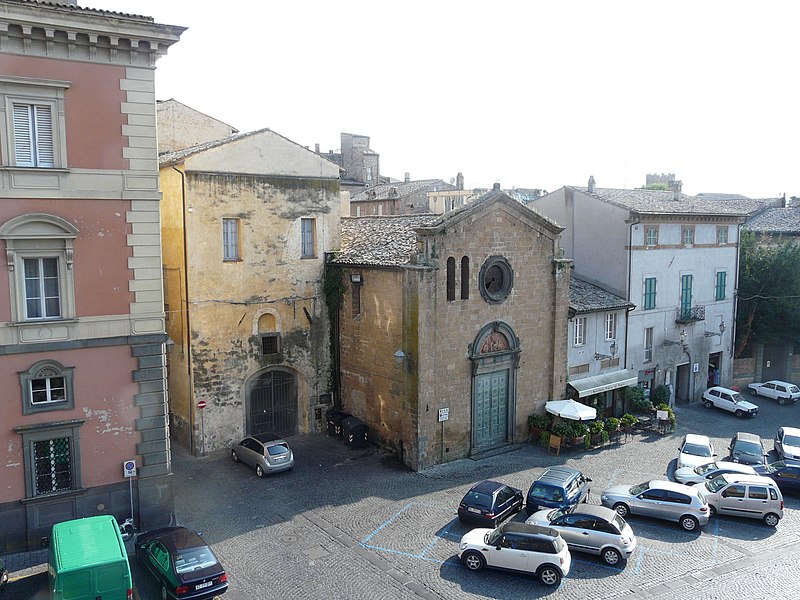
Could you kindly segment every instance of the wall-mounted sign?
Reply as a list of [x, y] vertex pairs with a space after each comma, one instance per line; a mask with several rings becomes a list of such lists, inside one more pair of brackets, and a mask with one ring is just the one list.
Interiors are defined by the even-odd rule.
[[449, 408], [440, 408], [438, 411], [438, 421], [440, 422], [447, 421], [449, 417]]

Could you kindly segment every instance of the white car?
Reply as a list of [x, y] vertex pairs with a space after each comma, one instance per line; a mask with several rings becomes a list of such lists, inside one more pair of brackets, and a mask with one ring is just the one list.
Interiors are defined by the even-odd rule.
[[688, 467], [693, 468], [713, 461], [715, 456], [713, 446], [708, 436], [695, 434], [686, 434], [681, 444], [678, 449], [679, 450], [676, 469], [680, 469]]
[[542, 583], [548, 586], [558, 586], [562, 578], [568, 574], [571, 563], [571, 557], [567, 544], [557, 531], [552, 528], [510, 521], [494, 529], [476, 528], [464, 534], [459, 545], [459, 559], [470, 571], [479, 571], [487, 567], [535, 574]]
[[788, 459], [800, 460], [800, 429], [792, 427], [780, 427], [774, 439], [774, 448], [779, 458], [783, 460]]
[[733, 413], [738, 417], [751, 416], [755, 416], [759, 410], [758, 406], [744, 399], [739, 392], [719, 386], [715, 386], [706, 390], [703, 394], [703, 402], [706, 408], [717, 407]]
[[797, 403], [800, 398], [800, 389], [797, 385], [777, 380], [772, 380], [764, 383], [752, 383], [748, 385], [749, 392], [754, 395], [758, 395], [763, 396], [777, 400], [781, 406], [789, 402]]
[[722, 461], [708, 463], [695, 467], [686, 467], [676, 470], [673, 477], [680, 483], [687, 485], [693, 485], [710, 480], [721, 474], [732, 473], [755, 475], [757, 473], [752, 466], [733, 462]]

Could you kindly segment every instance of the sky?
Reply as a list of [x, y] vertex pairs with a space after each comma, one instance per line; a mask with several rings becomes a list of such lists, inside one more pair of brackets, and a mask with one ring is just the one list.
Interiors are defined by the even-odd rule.
[[794, 0], [762, 2], [731, 0], [514, 0], [474, 1], [248, 0], [78, 0], [82, 7], [151, 16], [159, 23], [189, 27], [156, 66], [156, 99], [172, 98], [244, 131], [268, 128], [312, 150], [317, 142], [323, 152], [339, 149], [341, 131], [369, 136], [371, 149], [380, 154], [380, 173], [397, 178], [449, 180], [462, 171], [467, 187], [539, 188], [552, 191], [566, 185], [585, 186], [591, 174], [599, 187], [634, 188], [644, 186], [646, 173], [674, 173], [687, 193], [736, 193], [755, 198], [800, 195], [800, 104], [798, 100], [800, 57], [796, 26], [800, 19], [800, 4]]

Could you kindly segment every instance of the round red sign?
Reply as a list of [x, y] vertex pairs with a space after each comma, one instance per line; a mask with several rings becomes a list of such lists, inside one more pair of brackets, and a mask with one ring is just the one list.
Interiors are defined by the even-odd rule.
[[206, 408], [206, 403], [204, 400], [200, 400], [197, 404], [198, 409], [200, 409], [201, 410]]

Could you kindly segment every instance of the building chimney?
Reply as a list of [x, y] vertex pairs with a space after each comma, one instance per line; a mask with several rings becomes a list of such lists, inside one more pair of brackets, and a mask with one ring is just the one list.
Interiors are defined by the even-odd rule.
[[464, 189], [464, 177], [462, 173], [458, 172], [456, 179], [456, 187], [459, 191]]
[[410, 174], [409, 172], [405, 172], [405, 177], [404, 181], [407, 183], [410, 182]]
[[500, 184], [499, 182], [495, 182], [493, 185], [493, 190], [500, 190]]
[[678, 180], [671, 180], [668, 184], [669, 189], [673, 192], [673, 200], [679, 200], [680, 198], [682, 187], [682, 181]]
[[595, 180], [593, 176], [593, 175], [589, 177], [588, 186], [588, 192], [591, 193], [595, 193]]
[[315, 152], [316, 154], [320, 154], [320, 147], [319, 143], [315, 143]]

